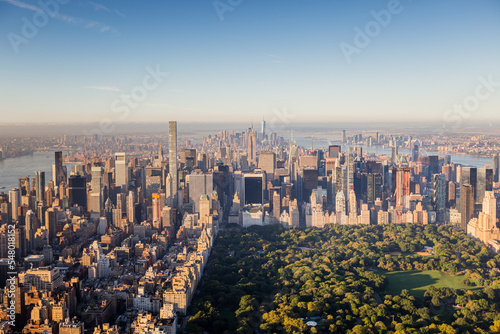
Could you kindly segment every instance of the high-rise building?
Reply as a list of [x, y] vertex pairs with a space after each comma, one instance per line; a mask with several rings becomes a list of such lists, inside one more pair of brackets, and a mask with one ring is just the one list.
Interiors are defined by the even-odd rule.
[[499, 182], [500, 166], [500, 156], [497, 152], [493, 157], [492, 166], [494, 178], [494, 182]]
[[86, 182], [86, 178], [82, 176], [78, 175], [71, 175], [68, 181], [68, 187], [69, 201], [72, 206], [77, 205], [85, 210], [87, 209], [87, 205]]
[[474, 190], [472, 186], [468, 184], [462, 184], [460, 190], [461, 212], [461, 229], [467, 233], [467, 225], [469, 221], [473, 218], [474, 212]]
[[477, 168], [475, 167], [462, 167], [461, 169], [460, 184], [460, 189], [461, 191], [463, 185], [470, 185], [472, 188], [473, 195], [473, 199], [477, 198], [476, 197], [475, 192], [476, 194], [477, 180]]
[[265, 186], [264, 188], [265, 183], [263, 174], [244, 174], [244, 191], [245, 197], [244, 195], [245, 204], [264, 204], [264, 192]]
[[281, 214], [281, 197], [279, 191], [274, 191], [272, 199], [273, 209], [273, 218], [274, 216], [276, 223], [279, 219]]
[[59, 186], [62, 182], [66, 182], [67, 178], [66, 171], [64, 168], [63, 163], [63, 156], [61, 151], [57, 151], [56, 153], [55, 151], [55, 175], [53, 175], [53, 179], [54, 179], [56, 185]]
[[102, 201], [103, 203], [102, 194], [102, 183], [103, 167], [92, 167], [91, 172], [92, 179], [91, 181], [90, 204], [89, 211], [101, 214], [102, 208]]
[[347, 142], [346, 131], [347, 130], [342, 130], [342, 142], [345, 143]]
[[412, 158], [413, 162], [414, 162], [418, 161], [419, 155], [419, 145], [418, 141], [415, 141], [412, 148]]
[[175, 197], [178, 188], [177, 161], [177, 121], [170, 121], [169, 124], [169, 174], [171, 175], [172, 193], [173, 197]]
[[211, 195], [214, 189], [213, 186], [213, 174], [190, 174], [186, 176], [187, 184], [188, 182], [189, 196], [189, 203], [193, 205], [193, 213], [199, 213], [200, 209], [198, 203], [199, 200], [202, 195]]
[[115, 156], [115, 187], [119, 187], [121, 188], [121, 192], [126, 192], [128, 184], [128, 165], [125, 153], [116, 153]]
[[448, 184], [448, 197], [447, 195], [448, 202], [448, 206], [450, 207], [454, 207], [456, 204], [456, 185], [453, 181], [449, 181]]
[[341, 151], [341, 145], [329, 145], [328, 153], [330, 158], [338, 158]]
[[354, 157], [353, 148], [349, 146], [349, 152], [347, 155], [346, 167], [347, 169], [347, 187], [345, 192], [347, 193], [349, 190], [354, 189]]
[[249, 133], [248, 142], [248, 153], [249, 163], [256, 165], [257, 159], [256, 153], [257, 151], [256, 135], [252, 127]]
[[266, 137], [266, 123], [264, 119], [264, 117], [261, 124], [261, 127], [262, 139], [263, 141]]
[[25, 217], [25, 226], [27, 242], [27, 250], [29, 254], [33, 251], [34, 247], [35, 226], [35, 214], [32, 210], [28, 210]]
[[276, 168], [276, 156], [275, 152], [269, 151], [260, 151], [259, 159], [259, 163], [258, 164], [259, 168], [266, 172], [267, 177], [268, 181], [274, 179], [274, 172]]
[[355, 156], [358, 157], [362, 158], [363, 154], [363, 150], [362, 146], [356, 146], [355, 149]]
[[398, 152], [398, 148], [399, 147], [396, 146], [392, 147], [392, 151], [391, 162], [394, 164], [396, 164], [397, 160]]
[[160, 195], [157, 193], [153, 193], [152, 196], [152, 214], [153, 224], [155, 224], [155, 222], [161, 222], [161, 216], [162, 218], [161, 210], [160, 199]]
[[336, 207], [337, 223], [340, 224], [346, 224], [346, 205], [344, 193], [343, 191], [338, 191], [336, 197]]
[[36, 193], [36, 202], [39, 203], [44, 203], [45, 183], [45, 172], [41, 171], [37, 171], [35, 175]]
[[20, 194], [20, 196], [25, 196], [30, 194], [30, 181], [29, 177], [21, 177], [18, 179]]
[[432, 195], [432, 203], [436, 212], [436, 218], [438, 223], [445, 223], [446, 203], [446, 179], [445, 174], [433, 174], [431, 178], [432, 183], [432, 187], [431, 191]]
[[129, 193], [127, 197], [127, 217], [128, 221], [133, 223], [136, 222], [135, 215], [135, 195], [133, 191], [129, 191]]
[[410, 192], [410, 168], [406, 167], [398, 167], [396, 170], [396, 190], [395, 188], [396, 205], [400, 205], [404, 207], [404, 208], [408, 208], [408, 204]]
[[48, 243], [51, 244], [54, 240], [56, 236], [57, 215], [57, 209], [53, 208], [48, 208], [45, 213], [45, 225], [46, 229], [48, 232], [49, 236]]
[[357, 215], [357, 203], [355, 191], [352, 188], [349, 192], [349, 213], [350, 215], [353, 214]]
[[9, 191], [9, 202], [11, 206], [11, 217], [13, 222], [17, 221], [18, 217], [18, 209], [21, 204], [20, 205], [21, 201], [20, 193], [19, 189], [15, 188], [13, 188], [13, 189]]
[[439, 166], [439, 157], [436, 155], [430, 155], [432, 156], [428, 156], [429, 168], [429, 176], [431, 176], [434, 174], [438, 174], [440, 173]]
[[186, 168], [190, 170], [196, 166], [197, 162], [197, 158], [196, 149], [182, 149], [180, 152], [180, 159], [181, 167]]
[[374, 204], [377, 198], [382, 198], [382, 175], [378, 173], [369, 173], [367, 176], [367, 203], [370, 204]]
[[477, 179], [475, 195], [475, 202], [478, 203], [482, 203], [486, 191], [490, 191], [492, 190], [493, 180], [493, 169], [480, 168], [478, 169], [477, 170]]

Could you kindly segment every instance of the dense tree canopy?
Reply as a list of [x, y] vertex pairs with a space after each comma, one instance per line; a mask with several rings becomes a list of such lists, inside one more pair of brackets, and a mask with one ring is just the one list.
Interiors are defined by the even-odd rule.
[[[332, 225], [322, 229], [295, 229], [286, 230], [279, 225], [227, 230], [219, 234], [209, 265], [190, 311], [192, 316], [186, 328], [189, 333], [254, 333], [256, 328], [261, 333], [329, 333], [333, 332], [354, 333], [454, 333], [457, 328], [462, 333], [494, 332], [500, 330], [500, 279], [497, 273], [500, 257], [490, 253], [482, 243], [475, 241], [450, 226], [416, 225], [350, 226]], [[429, 287], [422, 298], [418, 299], [407, 290], [403, 290], [398, 296], [385, 293], [388, 282], [384, 272], [402, 270], [437, 270], [453, 275], [463, 275], [465, 284], [474, 290]], [[433, 257], [416, 254], [425, 246], [433, 247]]]

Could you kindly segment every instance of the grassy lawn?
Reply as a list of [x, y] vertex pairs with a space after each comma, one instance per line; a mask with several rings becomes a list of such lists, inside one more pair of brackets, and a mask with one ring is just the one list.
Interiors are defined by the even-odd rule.
[[455, 289], [472, 289], [466, 286], [462, 283], [464, 277], [463, 275], [453, 276], [437, 271], [432, 271], [428, 270], [426, 271], [404, 271], [384, 272], [380, 273], [387, 276], [388, 282], [386, 293], [393, 295], [399, 295], [403, 289], [409, 290], [411, 294], [418, 298], [422, 298], [427, 288], [431, 285], [433, 285], [438, 288], [443, 287], [447, 287]]

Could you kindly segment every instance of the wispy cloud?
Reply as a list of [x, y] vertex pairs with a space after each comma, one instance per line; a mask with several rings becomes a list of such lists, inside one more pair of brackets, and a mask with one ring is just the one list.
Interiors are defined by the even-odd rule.
[[121, 90], [119, 88], [111, 86], [86, 86], [85, 88], [93, 89], [97, 90], [110, 91], [117, 92], [121, 92]]
[[42, 10], [39, 8], [35, 6], [28, 4], [22, 2], [17, 0], [0, 0], [2, 2], [6, 2], [11, 4], [20, 8], [41, 12]]
[[126, 15], [116, 9], [110, 8], [112, 9], [110, 9], [104, 5], [103, 4], [90, 1], [87, 2], [93, 7], [95, 11], [101, 11], [99, 10], [106, 11], [111, 13], [113, 12], [117, 15], [121, 16], [122, 18], [126, 18]]
[[107, 7], [102, 4], [96, 3], [89, 1], [87, 2], [93, 6], [95, 11], [103, 10], [106, 11], [110, 12], [110, 11]]
[[115, 9], [114, 8], [114, 12], [118, 15], [124, 18], [126, 18], [126, 15], [119, 11]]
[[282, 63], [281, 57], [273, 54], [267, 54], [267, 55], [270, 59], [271, 62], [276, 63]]
[[[83, 27], [88, 29], [93, 28], [101, 32], [109, 31], [115, 33], [118, 31], [110, 26], [100, 22], [85, 19], [71, 16], [63, 14], [57, 12], [50, 16], [61, 21]], [[19, 8], [25, 9], [37, 12], [43, 12], [42, 8], [17, 0], [0, 0], [0, 2], [5, 2], [10, 4]]]

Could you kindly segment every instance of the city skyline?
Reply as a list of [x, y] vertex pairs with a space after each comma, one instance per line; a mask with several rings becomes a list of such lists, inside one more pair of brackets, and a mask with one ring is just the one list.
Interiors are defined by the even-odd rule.
[[[295, 116], [293, 122], [350, 121], [421, 121], [463, 126], [465, 122], [499, 121], [500, 94], [498, 90], [500, 72], [497, 63], [500, 47], [496, 42], [500, 26], [497, 20], [500, 4], [494, 1], [475, 3], [464, 1], [429, 2], [387, 1], [349, 3], [344, 1], [306, 5], [298, 2], [272, 3], [241, 1], [229, 5], [225, 2], [197, 2], [193, 7], [181, 2], [167, 2], [148, 7], [138, 4], [111, 1], [104, 3], [58, 1], [57, 10], [18, 0], [2, 0], [0, 4], [2, 19], [0, 49], [2, 77], [0, 99], [3, 124], [49, 122], [59, 123], [111, 121], [117, 123], [149, 120], [165, 122], [173, 118], [181, 122], [222, 119], [226, 122], [245, 122], [250, 114], [273, 116], [273, 110], [285, 108]], [[36, 32], [29, 33], [28, 25], [37, 23]]]

